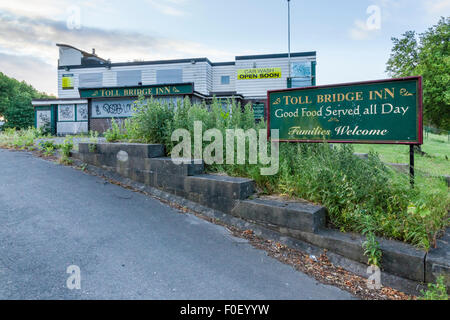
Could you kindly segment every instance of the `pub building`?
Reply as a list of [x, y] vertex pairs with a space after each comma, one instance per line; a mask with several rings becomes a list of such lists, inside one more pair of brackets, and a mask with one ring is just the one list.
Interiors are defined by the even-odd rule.
[[267, 90], [312, 86], [316, 85], [316, 52], [300, 52], [288, 54], [283, 53], [258, 55], [236, 56], [234, 61], [224, 62], [212, 62], [207, 58], [177, 59], [173, 60], [114, 62], [99, 57], [93, 49], [91, 54], [66, 44], [56, 44], [59, 49], [58, 70], [58, 99], [36, 99], [32, 101], [35, 113], [35, 127], [50, 126], [52, 134], [60, 135], [86, 133], [92, 130], [101, 133], [110, 128], [112, 119], [122, 119], [132, 116], [134, 103], [140, 95], [164, 101], [176, 103], [178, 99], [189, 97], [193, 103], [205, 101], [208, 105], [214, 97], [223, 102], [223, 107], [227, 107], [227, 99], [232, 98], [244, 105], [251, 102], [255, 112], [255, 118], [264, 118]]

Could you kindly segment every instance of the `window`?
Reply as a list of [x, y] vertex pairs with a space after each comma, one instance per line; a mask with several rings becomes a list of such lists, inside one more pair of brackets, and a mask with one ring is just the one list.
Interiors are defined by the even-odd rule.
[[162, 70], [157, 70], [156, 75], [157, 84], [182, 83], [182, 69], [164, 69]]
[[91, 104], [91, 118], [107, 118], [111, 117], [118, 118], [129, 117], [133, 114], [135, 106], [136, 106], [134, 102], [136, 99], [125, 98], [123, 99], [110, 99], [100, 100], [94, 99]]
[[222, 85], [226, 85], [230, 84], [230, 76], [221, 76], [221, 83]]
[[311, 80], [312, 79], [298, 78], [292, 78], [291, 81], [291, 88], [295, 88], [311, 86], [312, 85]]
[[141, 80], [141, 71], [139, 70], [129, 70], [125, 71], [118, 71], [117, 74], [117, 85], [120, 86], [134, 86], [138, 85]]
[[102, 85], [102, 73], [86, 73], [82, 74], [79, 74], [79, 87], [101, 87]]
[[73, 104], [69, 104], [65, 105], [58, 105], [58, 121], [75, 121], [75, 105]]
[[87, 121], [88, 119], [88, 105], [86, 104], [77, 104], [76, 108], [77, 112], [77, 118], [76, 116], [77, 121]]
[[36, 112], [36, 127], [39, 128], [43, 127], [45, 129], [51, 126], [51, 110], [45, 109], [37, 109]]

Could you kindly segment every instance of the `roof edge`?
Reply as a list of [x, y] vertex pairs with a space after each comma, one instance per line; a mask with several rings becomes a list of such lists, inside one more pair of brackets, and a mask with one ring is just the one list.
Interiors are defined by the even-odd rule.
[[[281, 58], [287, 58], [289, 54], [287, 53], [281, 53], [277, 54], [268, 54], [252, 55], [236, 56], [235, 59], [238, 60], [247, 60], [260, 59]], [[316, 51], [311, 51], [309, 52], [298, 52], [290, 53], [291, 58], [292, 57], [306, 57], [311, 56], [315, 57], [316, 55]]]
[[107, 62], [109, 61], [105, 59], [100, 57], [95, 54], [89, 53], [85, 51], [75, 47], [74, 46], [60, 43], [56, 43], [56, 46], [61, 47], [67, 47], [78, 51], [82, 53], [84, 57], [94, 57], [101, 60], [105, 62]]

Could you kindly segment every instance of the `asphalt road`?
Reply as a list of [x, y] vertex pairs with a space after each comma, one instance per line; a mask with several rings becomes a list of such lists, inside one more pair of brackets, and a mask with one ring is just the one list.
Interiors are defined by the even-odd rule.
[[[335, 287], [324, 285], [284, 264], [268, 256], [265, 251], [256, 249], [242, 239], [233, 237], [225, 228], [209, 223], [190, 214], [184, 214], [154, 199], [108, 183], [97, 177], [35, 157], [29, 153], [0, 150], [0, 299], [353, 299], [350, 294]], [[68, 289], [66, 282], [70, 274], [65, 272], [71, 264], [80, 267], [80, 289]]]

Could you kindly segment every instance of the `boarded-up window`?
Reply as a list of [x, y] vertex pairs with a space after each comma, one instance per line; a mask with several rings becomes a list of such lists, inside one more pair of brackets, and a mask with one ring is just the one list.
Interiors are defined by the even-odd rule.
[[158, 85], [159, 84], [177, 83], [181, 83], [182, 81], [182, 69], [166, 69], [164, 70], [157, 70], [156, 75]]
[[51, 125], [51, 110], [37, 110], [36, 113], [36, 126], [37, 128], [41, 128], [41, 127], [45, 129], [50, 127]]
[[84, 74], [79, 74], [79, 87], [102, 87], [102, 73], [86, 73]]
[[129, 117], [133, 114], [135, 106], [136, 106], [134, 102], [137, 99], [111, 99], [99, 100], [95, 99], [92, 101], [91, 118], [104, 118], [113, 117], [117, 118], [122, 117]]
[[230, 76], [221, 76], [221, 83], [222, 85], [226, 85], [230, 84]]
[[118, 71], [117, 74], [117, 85], [120, 86], [135, 86], [139, 84], [142, 81], [141, 76], [141, 71], [139, 70], [128, 70], [126, 71]]
[[58, 121], [75, 121], [75, 114], [74, 110], [75, 106], [74, 104], [70, 104], [66, 105], [58, 105]]
[[86, 104], [77, 104], [77, 121], [87, 121], [88, 119], [88, 105]]
[[305, 87], [310, 86], [312, 85], [311, 80], [312, 79], [298, 78], [292, 78], [291, 87], [294, 88]]

